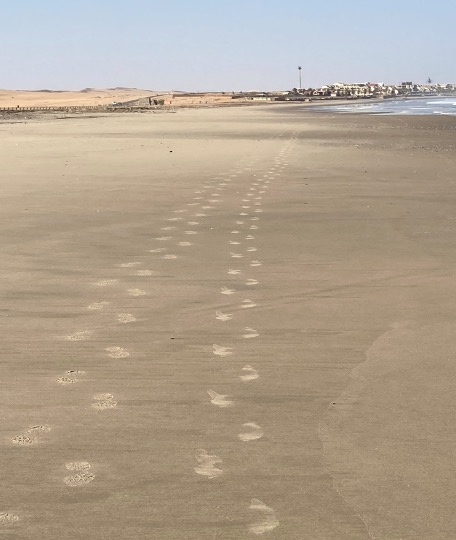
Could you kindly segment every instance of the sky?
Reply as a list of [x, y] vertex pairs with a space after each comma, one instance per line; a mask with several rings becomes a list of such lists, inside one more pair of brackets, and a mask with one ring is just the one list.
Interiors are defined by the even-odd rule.
[[302, 66], [302, 86], [306, 88], [336, 82], [374, 82], [397, 83], [402, 81], [425, 82], [428, 76], [437, 82], [456, 83], [456, 41], [454, 37], [456, 17], [456, 0], [349, 0], [170, 0], [0, 0], [2, 27], [0, 34], [0, 89], [67, 89], [129, 87], [156, 90], [208, 91], [236, 91], [289, 89], [299, 86], [298, 64]]

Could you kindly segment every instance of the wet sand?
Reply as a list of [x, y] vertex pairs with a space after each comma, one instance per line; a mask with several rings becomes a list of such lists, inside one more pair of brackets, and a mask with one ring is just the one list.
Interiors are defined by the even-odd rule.
[[452, 469], [454, 437], [452, 405], [454, 372], [456, 216], [454, 212], [456, 120], [445, 118], [354, 117], [306, 112], [292, 105], [243, 109], [185, 110], [173, 115], [117, 115], [0, 126], [1, 235], [0, 314], [3, 342], [0, 367], [1, 445], [0, 537], [10, 539], [239, 539], [259, 537], [289, 540], [447, 539], [456, 527], [451, 503], [456, 490]]

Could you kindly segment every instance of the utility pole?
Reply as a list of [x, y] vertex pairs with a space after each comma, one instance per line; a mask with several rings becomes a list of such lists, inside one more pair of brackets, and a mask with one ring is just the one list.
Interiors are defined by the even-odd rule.
[[299, 90], [302, 90], [302, 85], [301, 74], [302, 66], [298, 66], [299, 76]]

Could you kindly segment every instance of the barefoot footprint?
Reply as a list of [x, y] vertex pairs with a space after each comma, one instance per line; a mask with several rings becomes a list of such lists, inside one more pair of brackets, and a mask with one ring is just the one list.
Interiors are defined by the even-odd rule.
[[249, 442], [253, 441], [258, 440], [263, 437], [264, 434], [262, 428], [257, 424], [253, 422], [243, 423], [243, 427], [247, 429], [247, 431], [238, 435], [239, 439], [244, 442]]
[[248, 527], [249, 532], [257, 535], [261, 535], [271, 531], [278, 527], [280, 524], [273, 509], [267, 506], [260, 500], [256, 499], [252, 499], [249, 508], [250, 510], [260, 512], [265, 516], [263, 520], [253, 524]]
[[251, 365], [247, 365], [242, 368], [242, 371], [246, 373], [245, 374], [240, 376], [241, 381], [243, 382], [247, 382], [255, 380], [259, 378], [258, 370], [254, 369]]
[[252, 338], [258, 337], [260, 334], [255, 330], [249, 327], [247, 327], [243, 330], [247, 333], [243, 334], [243, 338], [247, 339]]
[[225, 286], [224, 285], [221, 289], [221, 294], [228, 295], [232, 295], [236, 293], [236, 291], [235, 289], [231, 289]]
[[196, 456], [199, 466], [194, 468], [194, 472], [197, 474], [208, 477], [209, 479], [213, 479], [218, 477], [223, 474], [223, 470], [219, 468], [215, 467], [215, 465], [221, 464], [222, 460], [216, 456], [208, 454], [206, 450], [200, 450], [198, 455]]
[[212, 390], [208, 390], [207, 392], [211, 399], [212, 404], [221, 408], [226, 408], [230, 407], [234, 405], [234, 402], [226, 399], [229, 396], [219, 394], [216, 392]]
[[232, 348], [228, 347], [221, 346], [214, 344], [213, 347], [213, 354], [216, 355], [223, 357], [229, 356], [233, 354], [232, 352]]
[[232, 320], [233, 316], [234, 315], [230, 314], [224, 313], [220, 311], [216, 311], [216, 319], [222, 321], [227, 321]]

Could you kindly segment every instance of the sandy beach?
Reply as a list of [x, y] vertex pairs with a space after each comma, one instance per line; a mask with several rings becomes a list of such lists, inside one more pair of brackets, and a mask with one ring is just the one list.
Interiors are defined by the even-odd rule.
[[0, 539], [233, 540], [259, 537], [284, 540], [442, 540], [454, 537], [456, 522], [453, 507], [456, 483], [452, 470], [455, 442], [452, 405], [455, 373], [456, 240], [455, 183], [456, 118], [363, 116], [314, 113], [296, 104], [240, 108], [181, 110], [177, 113], [89, 115], [0, 123], [1, 241], [0, 314], [3, 348], [0, 361], [1, 453]]

